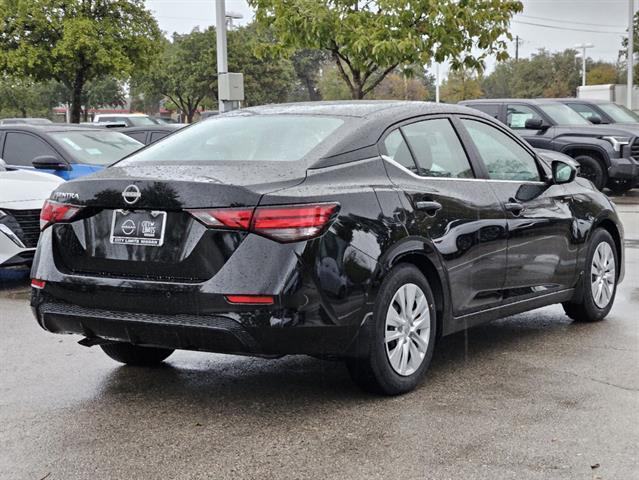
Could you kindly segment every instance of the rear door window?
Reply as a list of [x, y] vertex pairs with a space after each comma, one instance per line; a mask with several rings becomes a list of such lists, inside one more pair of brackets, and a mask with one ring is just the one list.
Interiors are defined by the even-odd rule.
[[151, 133], [150, 142], [148, 143], [153, 143], [169, 135], [169, 132], [153, 132]]
[[32, 161], [37, 157], [45, 155], [53, 156], [59, 159], [59, 156], [55, 150], [43, 140], [31, 134], [20, 132], [7, 132], [6, 139], [2, 156], [5, 162], [10, 165], [27, 166], [32, 166]]
[[483, 103], [479, 104], [474, 104], [468, 105], [471, 107], [482, 112], [487, 114], [496, 119], [499, 119], [499, 113], [501, 105], [497, 104], [486, 104]]
[[144, 144], [146, 144], [146, 140], [147, 132], [127, 132], [126, 135]]
[[417, 162], [419, 176], [430, 177], [473, 178], [474, 174], [465, 151], [450, 121], [445, 118], [439, 118], [417, 122], [403, 126], [402, 131], [408, 142]]
[[384, 141], [384, 146], [388, 156], [396, 162], [412, 172], [417, 174], [417, 168], [409, 148], [400, 130], [395, 130], [389, 134]]
[[601, 116], [594, 108], [590, 106], [585, 104], [575, 103], [571, 103], [567, 105], [578, 113], [584, 118], [590, 122], [593, 117], [597, 117], [601, 118]]
[[509, 104], [507, 107], [507, 125], [513, 129], [525, 129], [526, 120], [535, 119], [543, 120], [541, 116], [533, 109], [531, 107], [523, 105]]

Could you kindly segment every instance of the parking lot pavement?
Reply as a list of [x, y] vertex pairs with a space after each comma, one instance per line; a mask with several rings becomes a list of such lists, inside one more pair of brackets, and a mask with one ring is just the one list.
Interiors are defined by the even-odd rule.
[[619, 202], [628, 238], [626, 279], [620, 288], [615, 306], [607, 321], [596, 324], [572, 324], [558, 305], [505, 319], [441, 340], [427, 378], [419, 389], [403, 397], [383, 398], [366, 395], [352, 385], [342, 364], [299, 356], [272, 360], [183, 352], [174, 353], [165, 367], [150, 369], [117, 366], [97, 349], [77, 346], [77, 337], [54, 336], [38, 329], [31, 315], [25, 289], [12, 284], [0, 296], [0, 479], [145, 479], [278, 478], [535, 479], [639, 479], [639, 205]]

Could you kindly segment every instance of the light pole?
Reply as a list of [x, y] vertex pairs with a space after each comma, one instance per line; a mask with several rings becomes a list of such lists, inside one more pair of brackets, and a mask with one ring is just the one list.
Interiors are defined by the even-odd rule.
[[227, 16], [225, 6], [225, 0], [216, 0], [216, 34], [218, 87], [219, 113], [223, 113], [240, 107], [238, 103], [244, 100], [243, 76], [239, 73], [228, 73], [227, 48]]
[[627, 94], [626, 105], [628, 109], [632, 109], [633, 78], [634, 52], [634, 11], [635, 13], [634, 4], [634, 0], [629, 0], [628, 37], [627, 71]]
[[594, 47], [594, 45], [589, 43], [583, 43], [585, 44], [581, 44], [575, 45], [575, 48], [583, 50], [582, 51], [582, 86], [586, 86], [586, 49]]

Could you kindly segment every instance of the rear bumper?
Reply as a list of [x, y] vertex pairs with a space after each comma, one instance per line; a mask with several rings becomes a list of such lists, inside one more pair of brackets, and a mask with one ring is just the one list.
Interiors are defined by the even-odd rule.
[[639, 163], [632, 158], [618, 158], [612, 160], [612, 163], [608, 170], [608, 175], [610, 179], [627, 180], [639, 180]]
[[[358, 334], [359, 326], [294, 325], [294, 318], [285, 319], [278, 316], [277, 320], [284, 323], [274, 323], [270, 326], [252, 326], [261, 324], [265, 313], [243, 313], [241, 317], [232, 312], [227, 314], [199, 315], [180, 314], [170, 315], [139, 313], [87, 308], [47, 299], [39, 291], [33, 290], [32, 309], [40, 326], [49, 332], [63, 334], [78, 334], [89, 338], [132, 343], [138, 345], [234, 354], [261, 355], [307, 354], [312, 355], [350, 355], [350, 348]], [[272, 320], [277, 317], [269, 315]]]

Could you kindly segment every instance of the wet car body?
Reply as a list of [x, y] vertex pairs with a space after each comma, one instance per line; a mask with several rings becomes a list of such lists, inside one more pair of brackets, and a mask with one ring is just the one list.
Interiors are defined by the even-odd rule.
[[[446, 335], [485, 321], [580, 297], [586, 243], [595, 226], [609, 230], [618, 244], [620, 263], [619, 280], [623, 278], [623, 230], [610, 201], [583, 178], [561, 186], [549, 183], [550, 165], [541, 158], [536, 158], [545, 178], [536, 182], [490, 181], [460, 120], [479, 121], [510, 137], [533, 155], [531, 148], [487, 115], [463, 107], [412, 102], [327, 103], [250, 108], [236, 115], [326, 115], [342, 119], [344, 124], [314, 149], [310, 158], [294, 162], [216, 161], [214, 167], [205, 162], [146, 164], [125, 161], [85, 179], [69, 182], [52, 194], [52, 201], [81, 208], [72, 222], [55, 224], [43, 230], [31, 276], [42, 283], [33, 289], [32, 306], [40, 326], [52, 332], [81, 334], [92, 342], [115, 341], [174, 348], [255, 355], [302, 354], [351, 357], [365, 355], [370, 346], [372, 311], [385, 275], [401, 262], [418, 266], [433, 288], [439, 335]], [[420, 177], [388, 157], [383, 140], [402, 125], [441, 118], [452, 123], [466, 149], [476, 178]], [[207, 228], [186, 211], [210, 208], [251, 209], [255, 216], [261, 208], [335, 204], [327, 229], [319, 236], [303, 241], [279, 242], [252, 230]], [[165, 244], [160, 248], [109, 243], [114, 210], [167, 211]], [[273, 303], [260, 305], [229, 302], [230, 295], [271, 298]], [[131, 184], [139, 190], [139, 199], [132, 208], [124, 198]], [[515, 201], [524, 205], [517, 215], [507, 209]], [[334, 285], [336, 264], [341, 271], [339, 289]]]

